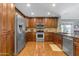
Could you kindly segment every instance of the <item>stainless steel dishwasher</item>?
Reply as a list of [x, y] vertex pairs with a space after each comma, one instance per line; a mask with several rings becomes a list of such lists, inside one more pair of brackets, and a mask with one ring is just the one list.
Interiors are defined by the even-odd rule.
[[67, 55], [72, 56], [73, 56], [73, 38], [68, 36], [63, 36], [63, 50]]

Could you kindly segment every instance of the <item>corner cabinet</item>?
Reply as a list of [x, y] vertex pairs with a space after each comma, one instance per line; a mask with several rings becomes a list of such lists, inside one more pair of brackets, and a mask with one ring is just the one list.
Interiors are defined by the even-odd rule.
[[62, 40], [63, 41], [62, 39], [62, 35], [56, 33], [52, 33], [53, 39], [52, 41], [60, 48], [62, 48], [62, 42], [63, 44]]

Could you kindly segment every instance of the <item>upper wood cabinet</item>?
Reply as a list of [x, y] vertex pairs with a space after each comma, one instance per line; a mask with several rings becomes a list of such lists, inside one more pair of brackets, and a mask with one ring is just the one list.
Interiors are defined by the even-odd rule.
[[53, 27], [51, 28], [57, 28], [58, 24], [58, 19], [56, 18], [51, 18], [53, 17], [47, 18], [43, 18], [40, 17], [36, 18], [29, 18], [28, 21], [28, 27], [32, 28], [37, 26], [35, 25], [39, 23], [46, 25], [44, 26], [48, 28], [49, 28]]
[[36, 25], [36, 19], [34, 18], [29, 18], [28, 21], [28, 27], [30, 28], [34, 28]]
[[58, 19], [52, 18], [45, 18], [45, 27], [50, 28], [50, 27], [55, 28], [57, 28], [58, 24]]

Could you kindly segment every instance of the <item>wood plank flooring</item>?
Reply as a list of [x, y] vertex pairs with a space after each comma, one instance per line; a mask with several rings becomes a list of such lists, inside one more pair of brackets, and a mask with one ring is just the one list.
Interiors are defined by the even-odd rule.
[[20, 56], [66, 56], [63, 51], [53, 51], [51, 47], [50, 48], [50, 44], [53, 44], [53, 42], [27, 42], [24, 49], [17, 55]]

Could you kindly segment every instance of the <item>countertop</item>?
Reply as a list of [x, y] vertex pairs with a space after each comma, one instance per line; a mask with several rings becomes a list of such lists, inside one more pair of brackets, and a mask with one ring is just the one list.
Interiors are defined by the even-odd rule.
[[[74, 35], [74, 33], [66, 33], [53, 31], [49, 31], [45, 30], [44, 32], [51, 32], [59, 35], [72, 37], [75, 38], [79, 38], [79, 35]], [[26, 32], [36, 32], [36, 29], [33, 29], [25, 31]]]
[[79, 35], [74, 35], [73, 33], [71, 34], [63, 34], [63, 35], [75, 38], [79, 38]]
[[63, 33], [59, 32], [58, 34], [59, 34], [63, 36], [68, 36], [74, 38], [79, 38], [79, 35], [74, 35], [74, 33]]

